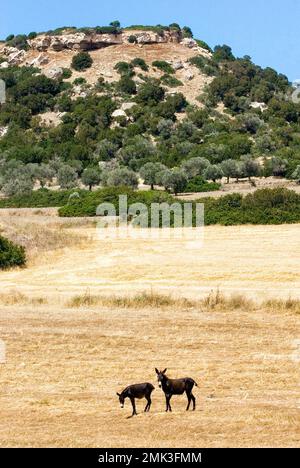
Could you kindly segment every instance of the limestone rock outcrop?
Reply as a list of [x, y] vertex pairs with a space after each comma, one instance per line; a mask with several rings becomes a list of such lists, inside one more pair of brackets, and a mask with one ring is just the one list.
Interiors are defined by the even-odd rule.
[[98, 49], [113, 45], [129, 43], [129, 37], [133, 35], [136, 37], [136, 42], [141, 45], [145, 44], [166, 43], [170, 42], [177, 43], [181, 42], [182, 36], [180, 32], [176, 31], [166, 31], [160, 34], [153, 31], [146, 32], [140, 31], [125, 31], [119, 34], [106, 34], [88, 33], [80, 32], [71, 34], [67, 33], [59, 35], [40, 35], [33, 39], [28, 41], [30, 46], [33, 50], [44, 51], [50, 50], [57, 51], [61, 51], [65, 49], [74, 50], [83, 50], [85, 51]]

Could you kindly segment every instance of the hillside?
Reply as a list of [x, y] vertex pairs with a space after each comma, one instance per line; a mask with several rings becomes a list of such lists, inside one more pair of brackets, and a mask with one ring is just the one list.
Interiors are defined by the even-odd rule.
[[0, 77], [5, 81], [7, 90], [6, 102], [0, 106], [0, 140], [1, 168], [0, 187], [4, 195], [28, 193], [35, 187], [51, 185], [69, 188], [82, 184], [91, 188], [96, 185], [129, 185], [136, 188], [141, 180], [152, 187], [159, 185], [172, 192], [197, 192], [218, 190], [220, 185], [215, 182], [238, 182], [243, 179], [249, 179], [250, 184], [255, 185], [255, 177], [272, 177], [300, 180], [300, 106], [291, 99], [293, 90], [286, 77], [269, 68], [263, 69], [252, 62], [250, 57], [235, 58], [229, 45], [217, 46], [213, 50], [202, 41], [194, 39], [191, 29], [176, 25], [151, 27], [138, 26], [122, 29], [118, 24], [109, 27], [83, 28], [63, 28], [38, 34], [10, 36], [0, 45]]

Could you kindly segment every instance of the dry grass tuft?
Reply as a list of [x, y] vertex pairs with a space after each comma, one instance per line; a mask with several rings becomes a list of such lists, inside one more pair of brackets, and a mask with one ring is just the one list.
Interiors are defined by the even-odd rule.
[[0, 294], [0, 304], [9, 306], [14, 305], [30, 305], [34, 306], [45, 305], [49, 302], [48, 301], [47, 299], [43, 297], [30, 297], [23, 294], [18, 291], [11, 291], [10, 293], [4, 294]]
[[122, 296], [102, 296], [92, 295], [88, 292], [83, 295], [77, 295], [67, 302], [67, 307], [75, 308], [99, 306], [108, 307], [129, 308], [133, 309], [153, 307], [154, 308], [168, 308], [172, 307], [183, 308], [190, 308], [195, 306], [195, 302], [184, 298], [173, 298], [173, 296], [154, 293], [143, 292], [132, 297]]
[[256, 307], [255, 302], [241, 294], [234, 294], [228, 297], [227, 297], [218, 289], [215, 291], [211, 291], [211, 293], [203, 300], [203, 304], [206, 309], [211, 310], [252, 310]]
[[289, 298], [287, 299], [271, 299], [263, 302], [262, 307], [265, 308], [269, 310], [290, 311], [294, 313], [300, 314], [300, 300]]
[[226, 296], [219, 290], [211, 292], [207, 297], [202, 300], [193, 300], [185, 298], [176, 298], [169, 295], [160, 294], [152, 292], [145, 292], [132, 296], [107, 296], [91, 295], [88, 290], [85, 294], [73, 296], [65, 305], [70, 308], [86, 308], [99, 306], [106, 307], [112, 307], [132, 309], [137, 309], [156, 308], [154, 309], [165, 308], [188, 309], [195, 308], [207, 311], [252, 311], [261, 309], [261, 308], [274, 311], [278, 310], [296, 313], [300, 313], [300, 301], [296, 299], [280, 300], [270, 300], [262, 302], [255, 302], [242, 294]]

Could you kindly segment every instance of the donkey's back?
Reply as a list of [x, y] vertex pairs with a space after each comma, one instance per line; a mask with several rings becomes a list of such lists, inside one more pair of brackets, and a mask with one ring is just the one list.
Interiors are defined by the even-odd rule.
[[150, 395], [155, 388], [154, 387], [151, 383], [145, 382], [147, 383], [136, 384], [128, 386], [123, 392], [125, 394], [130, 397], [130, 396], [136, 398], [141, 399], [148, 395]]

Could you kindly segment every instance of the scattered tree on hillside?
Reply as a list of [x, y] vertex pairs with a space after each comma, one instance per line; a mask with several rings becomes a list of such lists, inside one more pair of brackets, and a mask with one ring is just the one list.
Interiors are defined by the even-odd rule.
[[102, 176], [102, 183], [107, 186], [126, 186], [131, 187], [135, 189], [138, 187], [138, 178], [135, 172], [131, 170], [126, 167], [119, 167], [110, 171], [103, 171]]
[[101, 180], [101, 173], [99, 167], [87, 167], [83, 172], [81, 178], [84, 185], [88, 186], [90, 191], [92, 190], [92, 187], [99, 184]]
[[207, 159], [200, 157], [196, 157], [185, 161], [182, 165], [184, 171], [189, 181], [197, 176], [202, 176], [205, 170], [210, 164], [210, 163]]
[[206, 180], [211, 180], [214, 182], [215, 182], [223, 177], [223, 172], [220, 166], [218, 165], [209, 165], [204, 171], [203, 175]]
[[78, 178], [78, 176], [76, 170], [72, 167], [66, 164], [62, 165], [58, 168], [57, 179], [59, 184], [62, 189], [67, 189], [72, 188], [77, 186]]
[[234, 178], [237, 177], [238, 171], [238, 164], [236, 160], [228, 159], [229, 160], [225, 160], [221, 163], [221, 167], [223, 174], [227, 179], [227, 183], [229, 183], [230, 179], [230, 178]]
[[176, 195], [179, 193], [184, 191], [187, 185], [188, 180], [185, 174], [182, 169], [178, 168], [175, 167], [174, 169], [162, 171], [159, 176], [161, 179], [162, 184], [168, 192], [172, 192]]
[[144, 180], [145, 184], [147, 184], [151, 186], [151, 190], [154, 190], [154, 185], [159, 183], [161, 179], [157, 177], [158, 174], [166, 169], [166, 168], [163, 164], [159, 163], [153, 163], [149, 162], [144, 165], [140, 170], [140, 174], [141, 176]]

